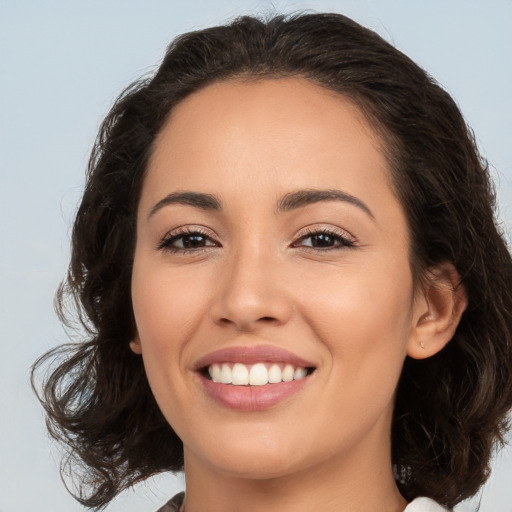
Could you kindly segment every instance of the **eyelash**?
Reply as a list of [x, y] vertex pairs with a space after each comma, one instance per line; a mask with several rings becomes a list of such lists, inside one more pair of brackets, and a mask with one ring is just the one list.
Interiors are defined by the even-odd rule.
[[[318, 251], [340, 250], [342, 249], [351, 248], [355, 246], [355, 241], [350, 238], [345, 234], [343, 234], [335, 230], [324, 228], [318, 229], [310, 229], [303, 235], [298, 238], [298, 242], [302, 242], [306, 239], [321, 235], [329, 237], [337, 244], [333, 247], [325, 247], [301, 246], [307, 250]], [[294, 247], [301, 247], [295, 242], [291, 245]]]
[[187, 229], [182, 229], [177, 232], [168, 234], [164, 237], [158, 245], [156, 249], [177, 253], [187, 253], [205, 250], [218, 244], [216, 241], [214, 245], [193, 248], [179, 247], [173, 247], [172, 244], [179, 240], [183, 240], [188, 237], [199, 236], [205, 239], [212, 240], [211, 234], [199, 228], [185, 228]]
[[[199, 228], [187, 228], [174, 233], [168, 234], [164, 237], [158, 245], [156, 249], [167, 251], [174, 253], [187, 253], [196, 252], [207, 250], [212, 247], [217, 247], [221, 245], [218, 242], [214, 241], [209, 233]], [[292, 247], [301, 247], [307, 250], [324, 252], [334, 250], [339, 250], [347, 248], [351, 248], [356, 245], [354, 241], [341, 233], [331, 229], [311, 229], [305, 234], [300, 236], [297, 241], [292, 243]], [[196, 247], [173, 247], [172, 244], [179, 240], [183, 241], [188, 237], [195, 237], [201, 237], [206, 240], [213, 241], [214, 243], [206, 246]], [[327, 247], [316, 247], [312, 245], [301, 246], [300, 243], [316, 236], [324, 236], [329, 237], [338, 245]]]

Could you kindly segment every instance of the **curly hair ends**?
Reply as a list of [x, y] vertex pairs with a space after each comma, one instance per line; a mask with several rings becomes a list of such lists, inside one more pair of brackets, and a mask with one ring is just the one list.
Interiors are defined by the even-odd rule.
[[66, 283], [58, 290], [57, 305], [63, 319], [70, 299], [88, 335], [85, 342], [58, 347], [34, 363], [33, 386], [38, 389], [36, 372], [49, 367], [37, 392], [46, 412], [50, 434], [68, 447], [63, 470], [79, 476], [75, 496], [85, 506], [103, 508], [119, 491], [158, 472], [183, 468], [183, 445], [160, 412], [150, 390], [141, 359], [128, 349], [135, 332], [131, 298], [131, 270], [136, 239], [135, 217], [145, 171], [155, 138], [174, 105], [193, 92], [219, 80], [303, 77], [351, 99], [362, 110], [382, 138], [396, 194], [403, 206], [409, 223], [411, 268], [419, 285], [429, 278], [429, 270], [438, 263], [451, 262], [457, 270], [468, 297], [468, 307], [451, 342], [436, 356], [423, 360], [406, 359], [397, 391], [392, 431], [392, 456], [398, 488], [407, 500], [426, 495], [449, 507], [476, 493], [489, 474], [489, 459], [508, 427], [506, 416], [512, 405], [512, 260], [494, 219], [495, 198], [485, 162], [480, 158], [473, 137], [453, 100], [417, 65], [370, 30], [339, 14], [309, 14], [258, 19], [244, 16], [229, 24], [183, 35], [172, 42], [156, 75], [136, 83], [122, 94], [102, 124], [90, 161], [87, 184], [73, 228], [71, 261]]

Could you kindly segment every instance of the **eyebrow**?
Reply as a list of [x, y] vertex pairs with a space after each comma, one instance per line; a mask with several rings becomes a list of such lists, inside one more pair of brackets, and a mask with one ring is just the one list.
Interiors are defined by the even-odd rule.
[[[374, 215], [366, 204], [356, 197], [340, 190], [334, 189], [321, 190], [315, 189], [305, 189], [289, 193], [283, 196], [277, 203], [277, 212], [287, 212], [316, 203], [326, 201], [339, 201], [346, 202], [355, 206], [362, 210], [374, 220]], [[155, 204], [149, 213], [148, 217], [150, 217], [165, 206], [173, 204], [179, 204], [191, 206], [204, 210], [222, 211], [222, 204], [219, 198], [212, 194], [186, 191], [184, 192], [174, 192], [169, 194]]]
[[149, 213], [148, 217], [150, 217], [162, 208], [168, 205], [175, 204], [189, 205], [204, 210], [209, 210], [220, 211], [222, 208], [221, 202], [215, 195], [206, 193], [188, 192], [175, 192], [169, 194], [155, 204]]
[[289, 193], [284, 196], [278, 201], [277, 208], [278, 212], [286, 212], [312, 204], [325, 201], [339, 201], [346, 202], [355, 206], [363, 211], [374, 220], [375, 218], [368, 206], [364, 202], [352, 195], [337, 189], [320, 190], [314, 189], [306, 189]]

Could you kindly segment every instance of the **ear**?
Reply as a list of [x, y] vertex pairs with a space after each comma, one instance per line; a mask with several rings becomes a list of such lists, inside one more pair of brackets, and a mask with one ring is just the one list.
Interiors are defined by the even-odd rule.
[[140, 339], [138, 332], [136, 332], [132, 341], [129, 342], [130, 349], [136, 354], [141, 355], [142, 353], [142, 349]]
[[437, 353], [450, 341], [454, 334], [467, 304], [467, 295], [464, 287], [460, 282], [460, 277], [454, 266], [450, 263], [443, 263], [427, 271], [425, 280], [418, 288], [414, 307], [412, 331], [407, 347], [407, 354], [411, 357], [417, 359], [427, 358]]

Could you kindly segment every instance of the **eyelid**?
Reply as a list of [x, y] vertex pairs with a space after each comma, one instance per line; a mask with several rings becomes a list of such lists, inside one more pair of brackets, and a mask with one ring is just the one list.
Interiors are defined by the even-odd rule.
[[198, 234], [203, 236], [214, 242], [217, 247], [221, 245], [215, 233], [210, 229], [200, 225], [183, 225], [185, 226], [180, 226], [168, 231], [164, 236], [160, 238], [155, 249], [161, 250], [193, 252], [195, 250], [204, 250], [213, 246], [211, 246], [194, 249], [186, 249], [176, 248], [172, 249], [169, 245], [170, 241], [177, 239], [182, 236]]
[[[159, 240], [156, 247], [157, 250], [166, 250], [174, 252], [191, 252], [205, 250], [222, 246], [218, 239], [217, 235], [209, 228], [199, 225], [183, 225], [172, 229], [167, 232]], [[307, 250], [324, 251], [353, 247], [357, 245], [357, 241], [355, 237], [345, 230], [336, 226], [328, 225], [314, 224], [301, 229], [294, 238], [291, 246]], [[196, 234], [203, 236], [214, 244], [196, 248], [186, 248], [172, 247], [171, 243], [183, 236]], [[321, 248], [317, 247], [301, 246], [299, 243], [309, 237], [325, 234], [338, 239], [339, 246]]]
[[[316, 224], [301, 229], [294, 238], [293, 246], [308, 250], [321, 251], [325, 251], [337, 249], [348, 248], [357, 246], [357, 239], [347, 231], [338, 227], [330, 225], [328, 226]], [[341, 246], [324, 248], [303, 246], [297, 245], [297, 243], [309, 237], [324, 234], [340, 239], [342, 242]]]
[[339, 236], [356, 244], [357, 240], [355, 236], [354, 236], [348, 231], [337, 226], [332, 225], [318, 224], [312, 224], [300, 229], [294, 239], [298, 239], [302, 238], [306, 236], [323, 233], [327, 233]]

